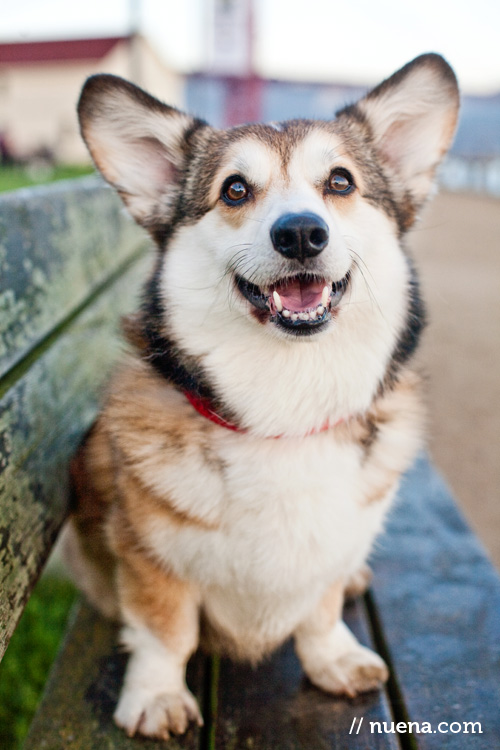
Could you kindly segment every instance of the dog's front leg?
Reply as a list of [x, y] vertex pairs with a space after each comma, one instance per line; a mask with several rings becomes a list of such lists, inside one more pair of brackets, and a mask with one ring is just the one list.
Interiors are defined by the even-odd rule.
[[122, 629], [122, 642], [131, 653], [121, 694], [114, 716], [116, 723], [131, 736], [138, 733], [151, 738], [168, 739], [171, 733], [180, 734], [185, 732], [191, 720], [203, 724], [197, 702], [185, 684], [185, 672], [187, 661], [198, 645], [199, 629], [199, 595], [194, 587], [160, 571], [148, 559], [136, 557], [134, 561], [120, 564], [118, 575], [122, 614], [126, 626]]
[[341, 619], [344, 591], [344, 583], [340, 580], [328, 590], [312, 613], [295, 631], [295, 647], [305, 672], [313, 684], [326, 691], [335, 694], [343, 694], [353, 697], [357, 694], [378, 688], [388, 677], [388, 670], [383, 660], [375, 653], [359, 643]]

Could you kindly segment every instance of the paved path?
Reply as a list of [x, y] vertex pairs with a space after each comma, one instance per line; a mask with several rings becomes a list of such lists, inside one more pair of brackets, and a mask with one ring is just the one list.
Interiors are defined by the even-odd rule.
[[430, 412], [431, 453], [462, 506], [471, 525], [482, 539], [496, 565], [500, 565], [500, 199], [445, 193], [437, 196], [424, 213], [422, 221], [412, 233], [410, 244], [421, 275], [431, 323], [425, 334], [420, 359], [430, 378], [428, 389]]

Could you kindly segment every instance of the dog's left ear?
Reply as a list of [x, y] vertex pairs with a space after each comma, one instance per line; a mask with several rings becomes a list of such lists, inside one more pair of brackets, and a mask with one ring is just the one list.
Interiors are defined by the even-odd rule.
[[423, 202], [431, 188], [436, 168], [451, 144], [457, 123], [459, 104], [459, 95], [457, 81], [452, 69], [442, 57], [436, 54], [424, 54], [409, 63], [375, 88], [356, 105], [368, 123], [375, 147], [381, 155], [384, 164], [389, 164], [405, 191], [409, 191], [417, 206]]

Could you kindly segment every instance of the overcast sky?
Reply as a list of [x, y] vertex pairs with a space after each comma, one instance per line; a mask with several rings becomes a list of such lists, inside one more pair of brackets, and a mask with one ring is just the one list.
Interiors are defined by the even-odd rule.
[[[364, 83], [374, 83], [423, 51], [437, 51], [444, 55], [456, 70], [463, 89], [467, 92], [489, 93], [500, 90], [500, 0], [339, 0], [255, 0], [257, 33], [256, 60], [259, 72], [269, 76]], [[0, 42], [122, 34], [128, 32], [133, 6], [140, 7], [141, 27], [152, 39], [157, 50], [173, 65], [183, 70], [201, 69], [206, 55], [206, 42], [204, 36], [207, 20], [206, 0], [0, 0]]]

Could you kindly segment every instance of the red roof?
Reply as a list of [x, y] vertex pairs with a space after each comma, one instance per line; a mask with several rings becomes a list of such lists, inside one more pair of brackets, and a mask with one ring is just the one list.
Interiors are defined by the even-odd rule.
[[29, 42], [0, 44], [0, 64], [20, 64], [25, 63], [71, 61], [90, 60], [99, 60], [109, 53], [117, 43], [130, 39], [127, 37], [109, 37], [105, 38]]

